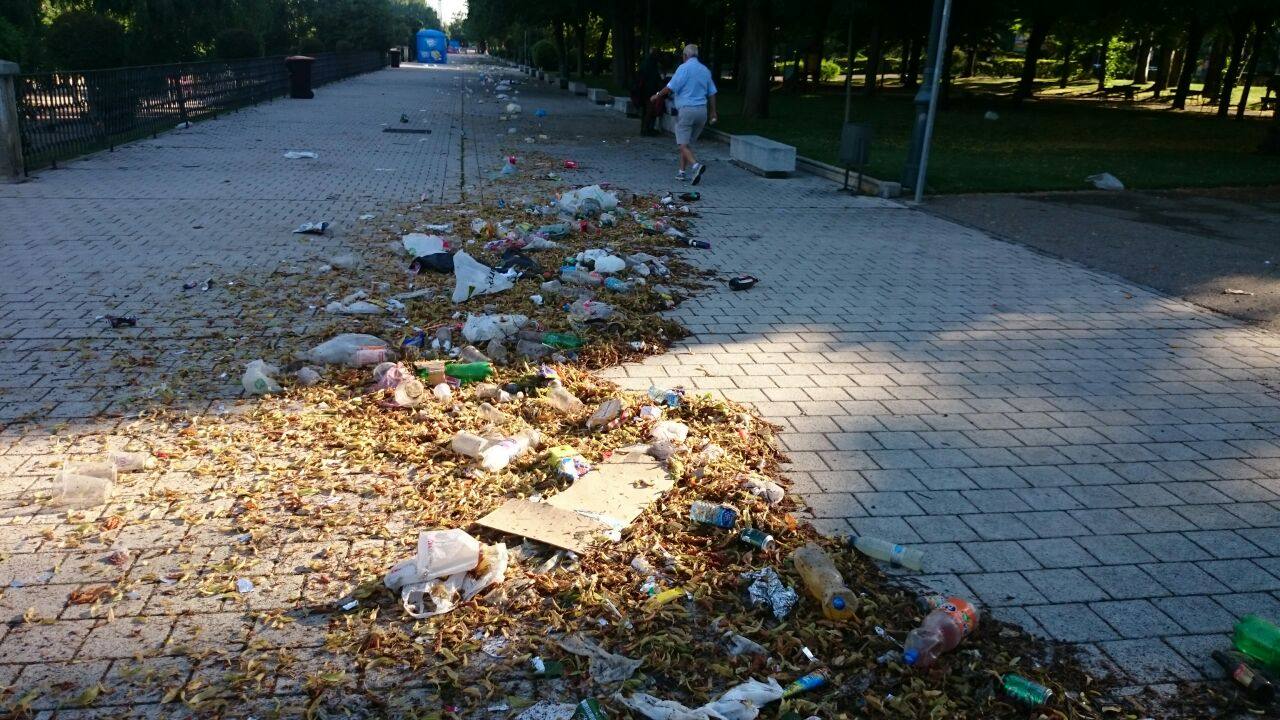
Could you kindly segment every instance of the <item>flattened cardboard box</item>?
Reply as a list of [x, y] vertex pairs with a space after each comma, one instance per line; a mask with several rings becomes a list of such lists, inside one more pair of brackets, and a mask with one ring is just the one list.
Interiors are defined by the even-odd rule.
[[658, 460], [640, 452], [618, 453], [608, 461], [598, 465], [568, 488], [543, 502], [520, 499], [511, 499], [478, 521], [479, 525], [580, 553], [602, 539], [611, 531], [629, 525], [650, 505], [674, 486], [674, 480]]

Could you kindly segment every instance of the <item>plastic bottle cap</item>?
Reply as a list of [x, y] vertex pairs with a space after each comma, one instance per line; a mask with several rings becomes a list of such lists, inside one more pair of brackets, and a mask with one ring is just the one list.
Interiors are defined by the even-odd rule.
[[843, 610], [846, 605], [844, 598], [840, 597], [835, 597], [832, 601], [832, 606], [837, 610]]
[[910, 648], [903, 651], [903, 658], [907, 665], [914, 665], [919, 656], [918, 649]]

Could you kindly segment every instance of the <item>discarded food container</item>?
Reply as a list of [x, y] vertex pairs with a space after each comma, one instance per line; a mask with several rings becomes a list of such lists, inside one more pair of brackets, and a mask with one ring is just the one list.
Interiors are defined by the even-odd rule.
[[1243, 688], [1253, 699], [1264, 702], [1270, 702], [1275, 696], [1275, 684], [1261, 672], [1250, 664], [1253, 660], [1242, 652], [1216, 650], [1211, 653], [1213, 659], [1221, 665], [1231, 679]]
[[807, 674], [795, 680], [784, 689], [783, 694], [783, 698], [788, 698], [803, 692], [821, 687], [827, 684], [829, 680], [828, 674], [826, 670], [818, 670]]
[[980, 615], [970, 602], [958, 597], [948, 597], [946, 603], [931, 612], [919, 627], [910, 632], [904, 644], [903, 659], [907, 665], [924, 668], [930, 666], [940, 655], [953, 649], [977, 627]]
[[432, 395], [437, 401], [442, 403], [447, 402], [452, 398], [452, 389], [448, 383], [441, 383], [434, 386], [432, 390]]
[[740, 535], [739, 539], [746, 544], [761, 550], [766, 551], [771, 550], [775, 543], [773, 536], [755, 528], [745, 528]]
[[736, 510], [726, 506], [704, 501], [694, 501], [690, 507], [690, 517], [693, 521], [726, 529], [732, 529], [736, 526], [738, 519], [738, 514]]
[[592, 428], [608, 426], [621, 416], [622, 408], [622, 401], [617, 398], [610, 398], [600, 405], [587, 421], [587, 427]]
[[648, 609], [655, 609], [670, 603], [680, 598], [685, 596], [687, 591], [683, 588], [672, 588], [653, 595], [645, 602]]
[[397, 384], [393, 391], [393, 401], [397, 406], [409, 408], [416, 407], [426, 399], [426, 387], [421, 381], [413, 377], [406, 377]]
[[591, 470], [591, 465], [571, 446], [556, 446], [548, 450], [548, 458], [550, 466], [560, 475], [571, 480], [575, 480], [581, 477]]
[[56, 505], [80, 508], [94, 507], [103, 504], [109, 499], [117, 478], [117, 466], [111, 462], [82, 462], [78, 463], [65, 463], [57, 479], [62, 487], [62, 494], [53, 500]]
[[1002, 676], [1002, 688], [1006, 695], [1025, 705], [1033, 707], [1039, 707], [1044, 705], [1052, 694], [1052, 690], [1031, 680], [1016, 674], [1009, 673]]
[[711, 249], [711, 243], [709, 242], [690, 238], [685, 241], [689, 247], [700, 249]]
[[478, 541], [463, 530], [457, 529], [422, 532], [419, 534], [416, 567], [421, 580], [427, 580], [452, 576], [458, 573], [464, 573], [478, 566], [480, 555], [480, 545]]
[[357, 367], [361, 367], [375, 365], [386, 361], [390, 358], [387, 346], [374, 346], [370, 345], [357, 348], [354, 353], [353, 364]]
[[850, 535], [846, 541], [848, 547], [856, 549], [866, 555], [880, 561], [889, 563], [894, 566], [904, 567], [919, 572], [922, 568], [923, 553], [920, 549], [909, 548], [877, 538], [864, 536]]
[[1250, 614], [1245, 616], [1234, 625], [1233, 643], [1238, 650], [1259, 661], [1272, 672], [1280, 672], [1280, 628], [1257, 615]]
[[816, 544], [810, 543], [792, 552], [792, 561], [803, 580], [811, 596], [820, 602], [825, 617], [835, 620], [843, 620], [854, 616], [856, 605], [856, 597], [845, 585], [844, 579], [829, 556]]

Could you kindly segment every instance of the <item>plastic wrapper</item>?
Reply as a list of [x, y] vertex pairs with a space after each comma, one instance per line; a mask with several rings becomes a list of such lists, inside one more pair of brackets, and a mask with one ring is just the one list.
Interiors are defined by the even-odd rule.
[[797, 592], [783, 584], [776, 571], [771, 567], [766, 567], [761, 569], [742, 574], [741, 578], [752, 582], [746, 590], [752, 606], [766, 605], [770, 607], [774, 616], [778, 620], [783, 620], [791, 613], [798, 601]]

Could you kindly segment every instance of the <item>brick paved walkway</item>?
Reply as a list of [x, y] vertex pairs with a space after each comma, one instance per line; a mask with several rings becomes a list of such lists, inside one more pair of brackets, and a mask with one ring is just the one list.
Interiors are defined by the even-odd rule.
[[[885, 201], [848, 198], [814, 178], [762, 180], [728, 164], [724, 146], [709, 145], [698, 234], [716, 246], [694, 257], [722, 273], [753, 272], [763, 283], [747, 293], [714, 288], [675, 313], [697, 333], [673, 352], [614, 372], [624, 385], [685, 384], [751, 403], [784, 428], [795, 482], [821, 528], [921, 544], [928, 552], [926, 584], [975, 596], [1001, 616], [1059, 639], [1082, 642], [1104, 665], [1114, 661], [1134, 683], [1157, 683], [1211, 672], [1206, 651], [1224, 642], [1233, 618], [1249, 611], [1280, 621], [1280, 401], [1270, 389], [1280, 340], [1217, 315]], [[101, 549], [70, 549], [57, 539], [69, 529], [64, 517], [35, 512], [29, 494], [50, 484], [51, 464], [68, 445], [47, 435], [52, 423], [108, 435], [128, 420], [90, 418], [129, 409], [124, 401], [181, 368], [216, 375], [233, 370], [224, 396], [233, 397], [244, 358], [208, 331], [235, 327], [241, 313], [258, 312], [224, 289], [195, 296], [180, 289], [185, 279], [258, 271], [353, 249], [362, 231], [357, 216], [408, 200], [450, 202], [465, 193], [491, 193], [479, 179], [498, 167], [509, 143], [545, 132], [538, 149], [579, 160], [583, 182], [609, 180], [639, 192], [674, 188], [671, 140], [633, 138], [634, 122], [558, 91], [521, 86], [524, 118], [501, 122], [498, 107], [469, 92], [481, 76], [475, 67], [389, 70], [325, 87], [311, 103], [279, 101], [38, 174], [31, 183], [0, 188], [0, 421], [31, 417], [0, 432], [0, 585], [9, 585], [0, 601], [0, 683], [63, 685], [36, 704], [49, 709], [94, 682], [139, 669], [182, 677], [203, 672], [173, 651], [199, 625], [215, 636], [248, 608], [178, 595], [156, 580], [156, 568], [175, 562], [162, 551], [180, 540], [210, 552], [227, 541], [170, 519], [129, 525], [129, 545], [154, 551], [136, 599], [116, 606], [114, 623], [64, 604], [69, 589], [102, 576]], [[149, 368], [109, 367], [102, 352], [133, 343], [135, 335], [172, 344]], [[300, 649], [318, 643], [317, 634], [258, 625], [227, 637]], [[335, 238], [305, 242], [288, 233], [297, 222], [318, 219], [336, 222]], [[139, 312], [149, 319], [136, 333], [105, 330], [99, 314]], [[383, 134], [402, 112], [421, 117], [434, 131], [426, 136]], [[280, 577], [281, 596], [253, 600], [273, 608], [300, 604], [302, 580]], [[183, 470], [153, 481], [192, 493], [191, 505], [209, 488]], [[110, 698], [142, 715], [171, 717], [153, 696]], [[318, 161], [282, 159], [288, 149], [316, 150]], [[18, 624], [30, 606], [55, 623]], [[283, 548], [274, 573], [297, 572]], [[275, 692], [296, 698], [297, 684], [282, 678]], [[120, 716], [63, 709], [58, 718]]]

